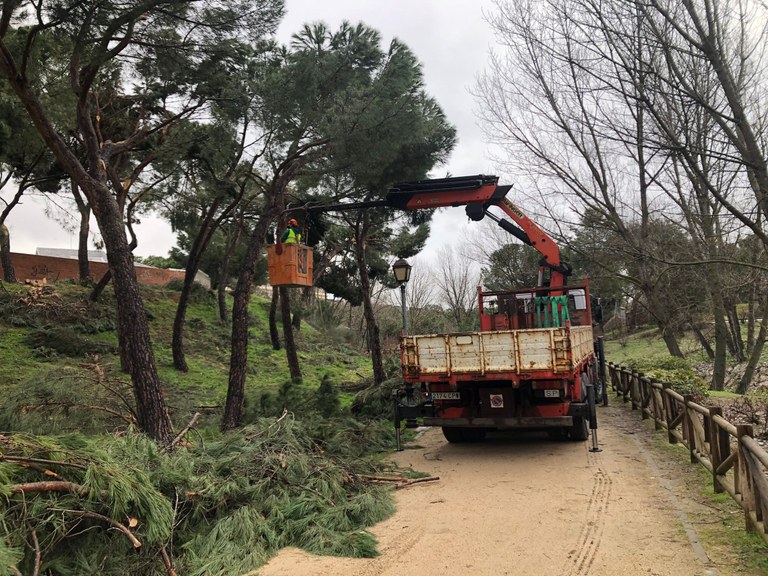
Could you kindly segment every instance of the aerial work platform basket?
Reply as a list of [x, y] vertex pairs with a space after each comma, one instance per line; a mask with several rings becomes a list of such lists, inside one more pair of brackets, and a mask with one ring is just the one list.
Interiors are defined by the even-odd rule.
[[313, 274], [313, 252], [311, 247], [294, 243], [279, 243], [267, 247], [269, 281], [272, 286], [299, 287], [312, 286]]

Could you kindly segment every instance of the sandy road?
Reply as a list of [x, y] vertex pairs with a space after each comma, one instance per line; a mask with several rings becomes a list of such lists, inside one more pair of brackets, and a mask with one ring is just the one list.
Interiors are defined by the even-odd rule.
[[600, 453], [590, 453], [588, 443], [554, 442], [539, 434], [502, 433], [493, 435], [480, 445], [447, 444], [439, 430], [430, 430], [418, 439], [419, 448], [407, 450], [395, 456], [399, 463], [441, 477], [437, 482], [416, 485], [396, 493], [398, 511], [394, 516], [372, 528], [379, 541], [380, 556], [374, 559], [352, 559], [314, 556], [295, 549], [285, 549], [257, 573], [262, 576], [307, 576], [311, 575], [396, 576], [510, 575], [517, 576], [604, 576], [639, 575], [662, 576], [728, 576], [739, 572], [719, 562], [716, 568], [709, 559], [686, 512], [687, 504], [671, 488], [663, 468], [635, 433], [627, 429], [629, 415], [621, 408], [601, 408]]

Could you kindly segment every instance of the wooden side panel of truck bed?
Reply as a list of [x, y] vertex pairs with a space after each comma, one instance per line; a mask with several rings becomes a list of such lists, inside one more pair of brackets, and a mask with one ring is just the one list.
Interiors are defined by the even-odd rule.
[[554, 328], [449, 334], [405, 336], [402, 341], [404, 375], [414, 378], [420, 375], [452, 377], [461, 374], [474, 374], [491, 378], [494, 373], [527, 372], [570, 372], [593, 352], [592, 326], [580, 326], [567, 328]]

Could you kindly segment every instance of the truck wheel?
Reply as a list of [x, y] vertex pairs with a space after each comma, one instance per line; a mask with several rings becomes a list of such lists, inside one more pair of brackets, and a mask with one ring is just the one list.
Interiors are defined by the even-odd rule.
[[563, 428], [559, 427], [557, 428], [549, 428], [546, 430], [548, 438], [553, 441], [562, 441], [567, 439], [569, 428]]
[[574, 416], [572, 425], [569, 429], [569, 436], [572, 441], [584, 441], [588, 439], [589, 434], [587, 420], [584, 416]]
[[443, 426], [442, 431], [445, 438], [449, 443], [462, 443], [467, 441], [464, 434], [465, 430], [460, 427], [451, 427]]
[[487, 430], [483, 428], [466, 428], [462, 430], [465, 442], [470, 442], [475, 443], [484, 441], [486, 434]]
[[595, 385], [594, 383], [595, 391], [595, 402], [597, 406], [603, 402], [604, 388], [604, 383], [602, 378], [595, 377]]

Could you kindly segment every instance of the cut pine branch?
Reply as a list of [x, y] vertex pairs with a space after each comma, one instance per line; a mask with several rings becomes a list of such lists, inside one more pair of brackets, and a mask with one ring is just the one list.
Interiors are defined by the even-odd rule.
[[133, 534], [128, 527], [113, 519], [98, 513], [90, 511], [84, 511], [64, 509], [50, 509], [53, 511], [66, 513], [76, 517], [92, 519], [98, 520], [107, 524], [123, 533], [135, 549], [141, 548], [142, 544]]
[[202, 414], [197, 411], [193, 416], [189, 423], [179, 433], [172, 441], [168, 447], [168, 449], [173, 448], [178, 445], [189, 432], [191, 430], [196, 426]]
[[[43, 481], [41, 482], [34, 482], [19, 484], [13, 484], [10, 488], [11, 493], [24, 494], [47, 492], [54, 492], [74, 494], [80, 496], [90, 496], [90, 490], [82, 485], [67, 481]], [[98, 494], [103, 498], [108, 498], [108, 491], [102, 491]]]
[[401, 476], [384, 476], [364, 475], [360, 475], [359, 478], [365, 481], [377, 483], [391, 483], [395, 485], [395, 489], [400, 489], [414, 484], [439, 480], [439, 477], [433, 476], [413, 479]]

